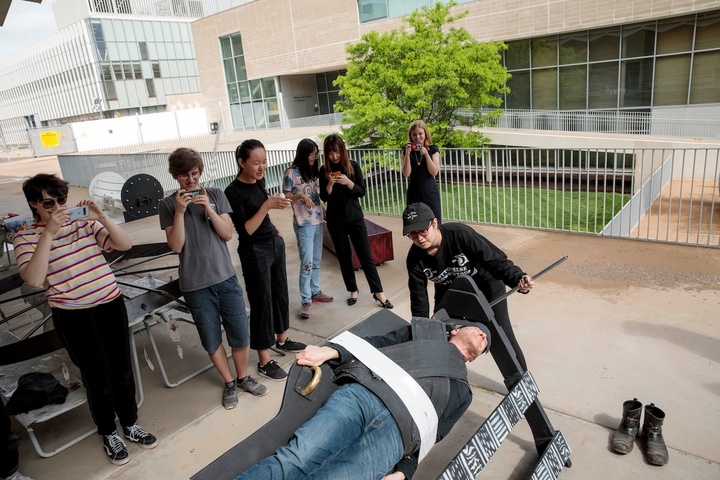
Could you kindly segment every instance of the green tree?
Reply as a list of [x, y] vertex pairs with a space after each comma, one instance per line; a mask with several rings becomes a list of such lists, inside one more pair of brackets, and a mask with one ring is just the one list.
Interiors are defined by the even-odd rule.
[[[462, 147], [477, 147], [488, 141], [481, 133], [464, 127], [480, 127], [486, 125], [489, 119], [502, 113], [497, 109], [503, 102], [499, 95], [507, 90], [505, 84], [509, 76], [501, 61], [501, 52], [507, 48], [503, 42], [478, 42], [463, 28], [455, 28], [451, 24], [468, 13], [450, 16], [450, 9], [455, 3], [437, 2], [432, 8], [424, 7], [404, 19], [404, 24], [400, 29], [381, 34], [374, 31], [364, 35], [358, 43], [348, 45], [348, 66], [346, 75], [338, 77], [335, 84], [340, 87], [341, 100], [335, 104], [335, 109], [344, 112], [344, 122], [353, 125], [343, 130], [344, 139], [354, 145], [370, 143], [378, 147], [398, 147], [406, 142], [408, 125], [415, 120], [422, 119], [427, 123], [432, 133], [434, 143], [445, 146]], [[480, 107], [490, 108], [490, 114], [483, 115]]]

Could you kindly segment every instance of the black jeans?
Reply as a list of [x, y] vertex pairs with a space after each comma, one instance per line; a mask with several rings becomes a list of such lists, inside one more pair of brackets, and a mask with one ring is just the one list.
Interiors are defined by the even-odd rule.
[[11, 431], [11, 421], [9, 415], [6, 410], [4, 402], [0, 399], [0, 477], [5, 478], [10, 476], [18, 470], [18, 437]]
[[326, 224], [333, 242], [347, 292], [358, 291], [352, 260], [351, 242], [372, 293], [383, 292], [383, 288], [371, 253], [368, 234], [364, 219], [345, 222], [334, 222]]
[[250, 316], [250, 348], [255, 350], [266, 349], [274, 345], [275, 341], [275, 334], [284, 333], [289, 327], [289, 299], [286, 269], [286, 262], [285, 243], [281, 236], [277, 236], [260, 243], [241, 245], [238, 249], [247, 293], [251, 311]]
[[71, 310], [52, 308], [54, 325], [72, 361], [80, 370], [87, 393], [89, 407], [99, 435], [108, 435], [116, 430], [115, 419], [116, 414], [122, 426], [129, 427], [136, 423], [137, 417], [136, 391], [132, 369], [127, 312], [123, 299], [119, 297], [111, 302], [84, 309]]

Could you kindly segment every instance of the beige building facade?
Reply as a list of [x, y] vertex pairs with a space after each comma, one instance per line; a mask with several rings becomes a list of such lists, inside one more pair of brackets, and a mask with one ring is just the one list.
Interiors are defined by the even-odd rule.
[[[506, 65], [516, 80], [505, 108], [539, 108], [551, 110], [649, 110], [653, 108], [700, 109], [705, 113], [720, 112], [720, 0], [482, 0], [465, 2], [454, 7], [454, 12], [468, 11], [467, 17], [457, 22], [480, 41], [499, 40], [507, 42]], [[193, 22], [192, 31], [203, 98], [210, 122], [222, 120], [225, 128], [239, 129], [278, 125], [284, 117], [290, 120], [333, 113], [332, 105], [338, 94], [331, 81], [346, 67], [345, 46], [373, 30], [383, 32], [401, 26], [402, 16], [396, 16], [399, 5], [432, 4], [432, 0], [409, 2], [346, 0], [258, 0]], [[554, 60], [535, 58], [535, 45], [550, 45], [561, 51]], [[567, 103], [568, 91], [582, 92]], [[565, 51], [571, 51], [570, 60], [562, 59]]]

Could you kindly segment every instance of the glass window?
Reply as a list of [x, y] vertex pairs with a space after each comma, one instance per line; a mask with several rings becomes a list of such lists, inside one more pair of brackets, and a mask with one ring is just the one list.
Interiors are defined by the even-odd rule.
[[107, 60], [107, 52], [101, 22], [93, 20], [91, 24], [92, 29], [99, 60]]
[[151, 78], [145, 80], [147, 90], [148, 94], [148, 97], [156, 97], [156, 93], [155, 89], [154, 80]]
[[232, 56], [232, 49], [229, 37], [221, 37], [220, 40], [222, 56], [224, 59], [231, 58]]
[[720, 51], [696, 53], [693, 60], [692, 77], [690, 99], [690, 104], [713, 103], [720, 103]]
[[619, 55], [620, 35], [620, 28], [613, 28], [613, 29], [594, 31], [596, 32], [590, 32], [589, 49], [589, 56], [591, 62], [606, 60], [617, 59]]
[[237, 80], [247, 80], [247, 77], [246, 68], [242, 57], [234, 59], [236, 76]]
[[512, 77], [507, 81], [507, 85], [510, 89], [510, 93], [507, 95], [506, 108], [511, 109], [530, 109], [530, 75], [529, 71], [513, 72]]
[[152, 67], [153, 75], [154, 78], [160, 78], [162, 77], [161, 74], [160, 64], [156, 62], [154, 63], [152, 63]]
[[610, 62], [606, 63], [590, 64], [589, 68], [588, 109], [594, 109], [617, 108], [618, 90], [618, 74], [619, 66], [618, 62]]
[[141, 60], [145, 60], [145, 61], [149, 60], [148, 50], [147, 47], [147, 43], [143, 41], [139, 42], [138, 43], [138, 47], [140, 52], [140, 56]]
[[331, 113], [335, 113], [334, 105], [339, 101], [340, 101], [340, 96], [338, 91], [332, 91], [328, 92], [328, 101], [330, 108]]
[[657, 55], [691, 51], [692, 47], [694, 24], [694, 18], [693, 16], [666, 20], [662, 20], [658, 22], [657, 33], [657, 44], [656, 51]]
[[194, 60], [186, 60], [186, 69], [188, 73], [189, 76], [195, 76], [197, 75], [196, 71], [195, 62]]
[[161, 22], [161, 25], [163, 33], [163, 37], [164, 41], [169, 42], [175, 41], [174, 40], [169, 22]]
[[266, 126], [267, 122], [264, 107], [264, 102], [260, 101], [252, 101], [252, 106], [255, 124], [256, 127]]
[[152, 22], [152, 25], [154, 36], [155, 41], [160, 42], [164, 40], [163, 32], [162, 29], [161, 22]]
[[245, 81], [240, 81], [242, 82], [238, 82], [238, 87], [240, 99], [241, 102], [246, 102], [250, 101], [251, 97], [250, 96], [250, 89], [249, 82]]
[[316, 74], [316, 83], [317, 91], [319, 92], [323, 92], [327, 91], [327, 86], [326, 77], [324, 73], [318, 73], [320, 74]]
[[103, 64], [101, 65], [102, 75], [102, 79], [107, 81], [109, 80], [113, 80], [113, 76], [110, 64]]
[[659, 106], [666, 105], [683, 105], [687, 104], [688, 98], [688, 92], [690, 77], [690, 54], [661, 57], [656, 59], [655, 68], [655, 78], [653, 100], [653, 105]]
[[319, 93], [318, 96], [319, 111], [320, 115], [325, 115], [330, 113], [330, 108], [328, 100], [328, 96], [327, 93]]
[[634, 25], [623, 27], [622, 53], [622, 58], [644, 57], [653, 55], [655, 44], [655, 24]]
[[108, 100], [117, 100], [117, 93], [114, 82], [112, 80], [108, 81], [104, 81], [103, 83], [103, 87], [105, 91], [105, 95]]
[[133, 79], [133, 74], [132, 65], [128, 63], [124, 63], [123, 65], [124, 75], [126, 79]]
[[224, 64], [225, 76], [226, 82], [236, 82], [235, 68], [233, 59], [224, 59]]
[[587, 65], [578, 65], [576, 66], [561, 67], [559, 70], [559, 108], [562, 110], [582, 110], [586, 109], [587, 77]]
[[243, 50], [241, 36], [238, 32], [238, 34], [231, 35], [230, 38], [232, 46], [232, 51], [234, 56], [238, 56], [243, 55]]
[[619, 95], [619, 104], [621, 108], [647, 106], [651, 106], [651, 99], [653, 72], [653, 58], [644, 58], [646, 59], [623, 61], [621, 67], [621, 71]]
[[253, 112], [252, 107], [252, 103], [248, 102], [246, 103], [242, 103], [241, 106], [243, 121], [245, 128], [252, 128], [255, 126]]
[[270, 77], [271, 78], [264, 78], [260, 81], [262, 81], [263, 89], [263, 93], [265, 98], [273, 97], [277, 97], [274, 78]]
[[258, 100], [262, 99], [261, 83], [260, 80], [250, 80], [250, 82], [251, 96], [253, 100]]
[[122, 24], [122, 21], [118, 20], [111, 20], [110, 22], [112, 25], [112, 29], [114, 33], [115, 39], [115, 40], [120, 41], [125, 41], [125, 35], [124, 28]]
[[188, 74], [186, 69], [186, 65], [184, 61], [179, 61], [177, 62], [178, 68], [178, 72], [179, 76], [183, 77], [187, 77]]
[[134, 78], [137, 79], [142, 79], [142, 71], [141, 64], [137, 63], [133, 63], [132, 65], [134, 73]]
[[580, 32], [572, 34], [562, 35], [559, 38], [559, 54], [560, 64], [563, 65], [578, 63], [583, 63], [587, 62], [588, 39], [588, 32]]
[[386, 18], [388, 17], [388, 13], [387, 0], [358, 0], [358, 6], [359, 18], [360, 24], [374, 20]]
[[131, 21], [122, 21], [125, 38], [127, 41], [134, 42], [136, 41], [134, 29]]
[[158, 43], [157, 46], [158, 51], [157, 51], [159, 60], [160, 59], [166, 59], [168, 58], [164, 43]]
[[116, 63], [112, 65], [115, 77], [115, 80], [124, 80], [123, 70], [121, 64]]
[[227, 85], [228, 91], [229, 103], [231, 104], [235, 104], [239, 103], [239, 95], [238, 91], [237, 84], [233, 82], [233, 83]]
[[697, 22], [697, 26], [695, 44], [695, 49], [699, 50], [715, 48], [720, 48], [720, 12], [716, 12], [704, 15], [698, 15]]
[[148, 21], [143, 21], [144, 39], [147, 41], [151, 42], [155, 41], [155, 39], [153, 30], [152, 23]]
[[551, 66], [557, 65], [557, 36], [549, 36], [545, 37], [533, 38], [531, 41], [532, 62], [531, 64], [533, 68]]
[[[123, 42], [118, 42], [117, 45], [117, 52], [118, 56], [117, 58], [121, 60], [130, 60], [130, 55], [128, 50], [127, 43]], [[111, 54], [111, 59], [116, 59], [112, 56]]]
[[557, 68], [549, 68], [547, 69], [534, 70], [531, 72], [532, 78], [532, 108], [539, 110], [557, 110]]
[[508, 48], [505, 53], [506, 65], [506, 69], [511, 70], [529, 68], [530, 64], [529, 58], [530, 52], [530, 40], [521, 40], [519, 41], [507, 42]]

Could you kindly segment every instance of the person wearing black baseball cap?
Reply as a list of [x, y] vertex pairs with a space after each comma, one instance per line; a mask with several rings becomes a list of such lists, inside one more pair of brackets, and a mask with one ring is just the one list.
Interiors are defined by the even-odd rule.
[[[403, 235], [409, 238], [413, 243], [407, 255], [406, 264], [409, 276], [408, 284], [411, 302], [411, 312], [413, 316], [431, 317], [427, 287], [428, 280], [435, 284], [434, 306], [437, 306], [454, 279], [462, 275], [467, 275], [472, 278], [490, 303], [505, 292], [505, 285], [513, 288], [517, 286], [520, 293], [528, 293], [534, 284], [532, 278], [507, 258], [506, 254], [484, 237], [465, 224], [459, 223], [445, 223], [438, 225], [431, 208], [422, 202], [409, 204], [403, 213]], [[527, 370], [525, 358], [512, 330], [506, 301], [502, 301], [493, 307], [496, 320], [504, 330], [517, 355], [518, 360], [523, 368]]]

